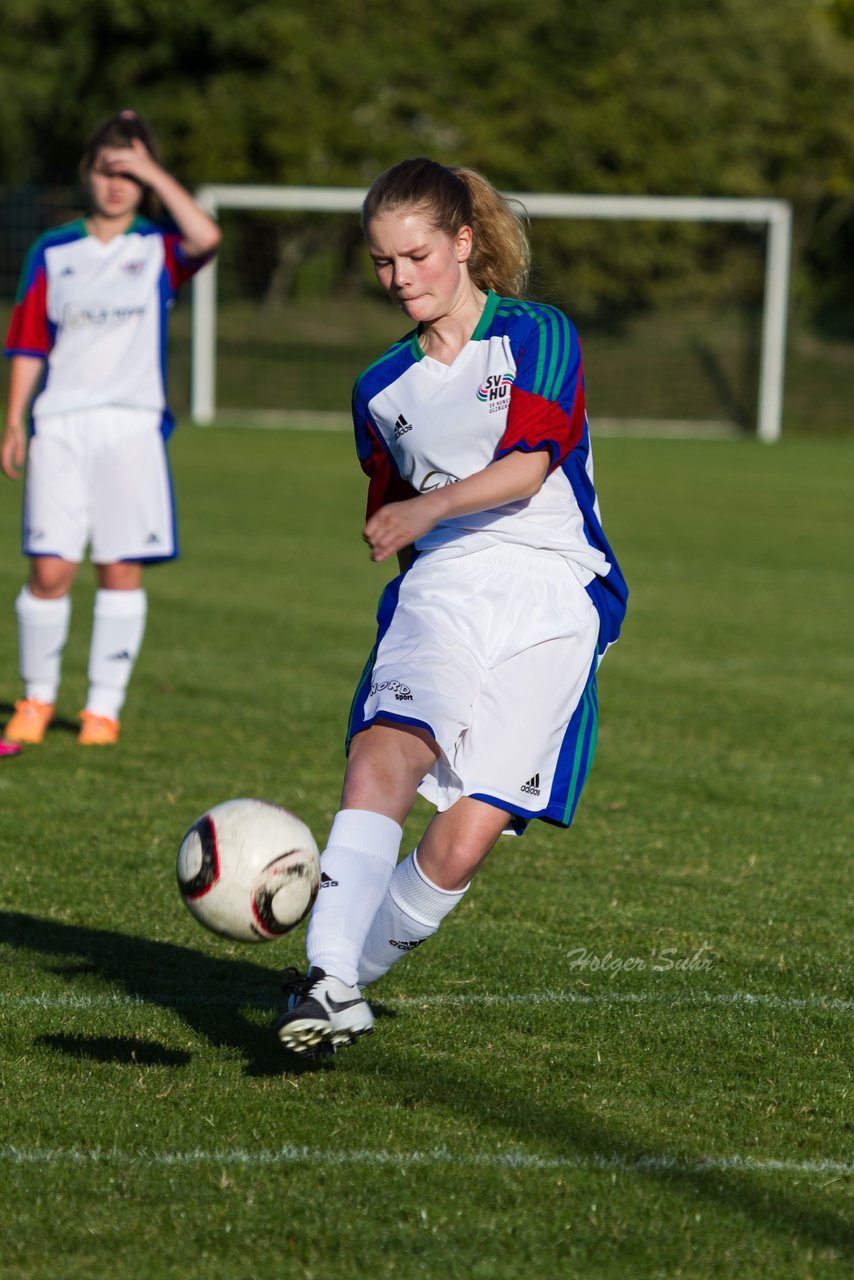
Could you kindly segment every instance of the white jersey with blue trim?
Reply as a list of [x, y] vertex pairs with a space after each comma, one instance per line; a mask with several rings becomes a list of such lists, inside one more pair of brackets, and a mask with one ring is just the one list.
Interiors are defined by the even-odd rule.
[[6, 354], [43, 357], [47, 363], [46, 377], [32, 407], [36, 414], [55, 414], [112, 405], [166, 412], [166, 334], [168, 314], [179, 286], [208, 259], [189, 260], [183, 256], [178, 233], [140, 218], [136, 218], [128, 231], [105, 242], [88, 233], [82, 219], [47, 232], [34, 243], [25, 263], [6, 345]]
[[397, 343], [359, 377], [352, 398], [359, 461], [370, 478], [368, 515], [387, 502], [423, 493], [467, 477], [514, 450], [549, 452], [549, 472], [537, 495], [495, 508], [442, 521], [417, 543], [417, 550], [435, 556], [462, 555], [489, 546], [511, 543], [558, 553], [567, 560], [592, 597], [602, 619], [601, 651], [618, 636], [628, 589], [602, 529], [593, 479], [592, 451], [586, 411], [581, 351], [578, 335], [567, 317], [554, 307], [489, 295], [478, 328], [450, 366], [425, 355], [415, 330]]

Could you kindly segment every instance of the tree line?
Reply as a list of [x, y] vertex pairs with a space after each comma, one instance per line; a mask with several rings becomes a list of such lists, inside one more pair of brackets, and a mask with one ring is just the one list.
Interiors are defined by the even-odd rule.
[[[418, 153], [479, 168], [504, 190], [779, 197], [794, 203], [798, 294], [816, 322], [851, 336], [854, 328], [854, 0], [567, 0], [329, 0], [181, 0], [5, 0], [0, 75], [0, 181], [6, 188], [74, 184], [82, 141], [97, 121], [127, 105], [148, 117], [162, 140], [165, 160], [184, 181], [362, 185], [399, 158]], [[656, 236], [613, 235], [605, 249], [590, 248], [584, 286], [595, 301], [667, 287]], [[678, 274], [691, 250], [689, 231], [670, 269]], [[556, 241], [547, 257], [557, 262], [563, 250]]]

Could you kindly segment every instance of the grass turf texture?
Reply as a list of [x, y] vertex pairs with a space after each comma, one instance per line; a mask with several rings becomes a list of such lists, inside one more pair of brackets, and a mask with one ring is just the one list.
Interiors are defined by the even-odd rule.
[[[434, 939], [376, 986], [377, 1034], [320, 1066], [289, 1060], [268, 1031], [278, 1004], [277, 969], [302, 960], [302, 930], [277, 944], [245, 947], [206, 935], [178, 902], [174, 855], [183, 832], [206, 807], [235, 795], [258, 795], [293, 807], [323, 840], [337, 803], [348, 700], [373, 636], [372, 609], [387, 570], [370, 564], [359, 536], [364, 491], [347, 436], [182, 428], [172, 445], [185, 557], [147, 575], [151, 619], [116, 750], [79, 749], [74, 718], [83, 701], [92, 587], [86, 570], [79, 583], [57, 722], [42, 746], [0, 764], [0, 954], [3, 963], [0, 1278], [81, 1277], [460, 1277], [824, 1277], [844, 1274], [850, 1159], [850, 900], [848, 896], [852, 604], [845, 537], [850, 515], [851, 441], [723, 444], [600, 440], [596, 467], [606, 524], [633, 588], [625, 637], [602, 666], [599, 753], [572, 832], [536, 826], [521, 840], [502, 840], [467, 899]], [[12, 606], [24, 569], [16, 555], [18, 491], [0, 490], [3, 712], [17, 694]], [[420, 806], [407, 832], [409, 848], [428, 809]]]

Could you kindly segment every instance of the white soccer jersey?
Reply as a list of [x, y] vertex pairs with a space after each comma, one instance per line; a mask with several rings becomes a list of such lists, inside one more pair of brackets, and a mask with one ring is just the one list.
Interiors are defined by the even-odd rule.
[[46, 378], [32, 408], [40, 416], [109, 405], [161, 411], [166, 435], [171, 424], [166, 401], [166, 345], [168, 316], [178, 288], [208, 259], [187, 259], [181, 250], [179, 234], [138, 217], [126, 233], [104, 242], [89, 234], [82, 219], [47, 232], [33, 244], [25, 264], [6, 343], [6, 356], [36, 356], [46, 359]]
[[415, 331], [396, 344], [362, 374], [354, 389], [354, 420], [359, 458], [370, 479], [368, 514], [386, 502], [424, 492], [470, 476], [514, 449], [549, 451], [550, 471], [538, 495], [502, 507], [442, 521], [416, 546], [432, 556], [461, 555], [484, 547], [509, 543], [559, 553], [569, 561], [601, 615], [600, 653], [619, 635], [628, 589], [603, 532], [593, 481], [592, 455], [586, 414], [580, 343], [572, 324], [557, 308], [489, 295], [475, 333], [450, 367], [423, 354]]

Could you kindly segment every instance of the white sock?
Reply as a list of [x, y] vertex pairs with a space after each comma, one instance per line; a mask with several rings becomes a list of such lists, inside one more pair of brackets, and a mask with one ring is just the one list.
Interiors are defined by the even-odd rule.
[[437, 931], [442, 921], [462, 899], [469, 886], [457, 891], [443, 890], [430, 881], [418, 865], [417, 850], [396, 866], [388, 891], [373, 920], [358, 964], [358, 982], [360, 986], [374, 981], [384, 974], [400, 959]]
[[147, 597], [143, 588], [126, 591], [102, 589], [96, 591], [94, 605], [94, 618], [90, 649], [88, 675], [90, 684], [85, 708], [94, 714], [116, 720], [123, 705], [128, 685], [144, 633], [147, 609]]
[[309, 965], [318, 967], [350, 986], [356, 985], [359, 958], [374, 916], [387, 891], [399, 853], [402, 831], [399, 824], [382, 814], [363, 810], [342, 810], [334, 818], [327, 847], [321, 858], [322, 883], [307, 929], [306, 948]]
[[68, 595], [55, 599], [43, 599], [32, 594], [26, 585], [18, 595], [15, 606], [19, 633], [20, 672], [25, 688], [25, 696], [49, 704], [55, 703], [60, 681], [62, 656], [69, 630], [71, 613], [71, 599]]

